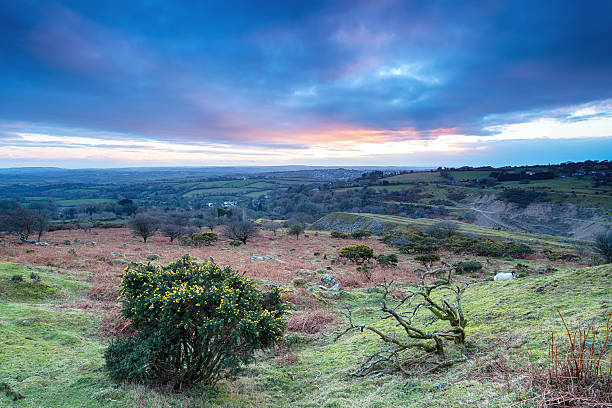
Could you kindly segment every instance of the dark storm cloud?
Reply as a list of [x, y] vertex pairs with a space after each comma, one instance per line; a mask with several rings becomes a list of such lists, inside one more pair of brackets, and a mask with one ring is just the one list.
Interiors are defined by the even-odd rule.
[[23, 1], [0, 4], [0, 119], [123, 133], [166, 140], [191, 141], [308, 144], [308, 138], [283, 140], [287, 135], [316, 133], [320, 128], [332, 126], [380, 129], [416, 129], [426, 139], [442, 128], [454, 128], [458, 133], [479, 134], [493, 121], [523, 112], [531, 113], [606, 99], [612, 97], [611, 3], [606, 1], [565, 1], [543, 2], [521, 1], [460, 2], [446, 1], [412, 2], [388, 1], [306, 2], [144, 2]]

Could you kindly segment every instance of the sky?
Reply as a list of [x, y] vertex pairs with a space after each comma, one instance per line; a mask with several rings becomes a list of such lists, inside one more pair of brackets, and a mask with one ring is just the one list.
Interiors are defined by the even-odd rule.
[[0, 167], [51, 166], [70, 168], [92, 167], [269, 165], [410, 166], [514, 165], [612, 159], [612, 2], [606, 0], [504, 1], [339, 1], [184, 1], [126, 0], [84, 1], [0, 1]]

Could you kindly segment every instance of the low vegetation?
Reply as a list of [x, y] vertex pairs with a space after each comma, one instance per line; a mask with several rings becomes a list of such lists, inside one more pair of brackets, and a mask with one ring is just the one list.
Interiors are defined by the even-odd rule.
[[[585, 268], [591, 254], [581, 252], [577, 259], [569, 248], [543, 250], [534, 245], [465, 234], [460, 223], [459, 230], [414, 228], [394, 230], [380, 236], [335, 238], [322, 231], [309, 231], [296, 237], [265, 228], [234, 247], [218, 236], [227, 226], [196, 234], [214, 245], [193, 244], [193, 232], [171, 241], [160, 234], [151, 235], [145, 243], [128, 228], [48, 232], [48, 245], [37, 245], [6, 236], [0, 247], [0, 259], [40, 265], [35, 267], [0, 262], [0, 367], [3, 389], [16, 394], [0, 395], [0, 405], [11, 407], [48, 406], [207, 406], [240, 407], [251, 406], [340, 407], [443, 406], [534, 407], [561, 395], [551, 382], [538, 382], [534, 373], [548, 373], [550, 332], [559, 348], [559, 363], [570, 348], [557, 340], [566, 330], [555, 315], [560, 309], [568, 328], [590, 325], [603, 328], [610, 311], [611, 265]], [[605, 370], [609, 349], [600, 329], [597, 338], [587, 335]], [[598, 381], [573, 383], [575, 396], [586, 396]], [[518, 271], [516, 280], [491, 281], [495, 273]], [[188, 251], [193, 256], [175, 261]]]
[[135, 333], [129, 336], [117, 338], [105, 352], [106, 364], [111, 375], [115, 380], [141, 382], [150, 384], [171, 386], [174, 391], [180, 391], [198, 384], [213, 385], [222, 376], [233, 376], [243, 364], [250, 361], [255, 350], [269, 347], [281, 339], [285, 324], [283, 319], [284, 307], [278, 287], [273, 287], [270, 292], [261, 292], [248, 280], [228, 267], [223, 268], [213, 263], [198, 264], [188, 257], [166, 266], [141, 265], [127, 268], [121, 284], [122, 316], [129, 321]]

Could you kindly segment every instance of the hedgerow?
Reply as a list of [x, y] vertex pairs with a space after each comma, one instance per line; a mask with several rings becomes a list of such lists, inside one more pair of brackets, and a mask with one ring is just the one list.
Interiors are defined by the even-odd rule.
[[171, 386], [175, 390], [182, 390], [198, 383], [213, 384], [221, 377], [235, 375], [241, 366], [250, 360], [255, 350], [269, 347], [282, 338], [285, 325], [283, 318], [285, 305], [280, 296], [282, 291], [276, 286], [268, 292], [263, 292], [256, 288], [252, 282], [228, 267], [224, 268], [214, 263], [196, 263], [188, 255], [176, 262], [165, 266], [139, 264], [126, 268], [121, 285], [122, 316], [130, 321], [136, 333], [128, 337], [115, 339], [105, 352], [106, 365], [112, 378], [121, 381], [135, 381], [155, 385]]

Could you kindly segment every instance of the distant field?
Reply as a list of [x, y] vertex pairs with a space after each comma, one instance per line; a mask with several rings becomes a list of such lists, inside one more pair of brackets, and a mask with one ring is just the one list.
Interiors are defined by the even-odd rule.
[[81, 205], [92, 204], [97, 204], [116, 201], [117, 200], [107, 199], [76, 199], [72, 200], [59, 200], [55, 201], [56, 204], [62, 206], [68, 207]]
[[488, 177], [491, 173], [490, 169], [485, 171], [451, 171], [450, 174], [453, 178], [454, 179], [459, 181], [466, 180], [473, 180], [480, 177]]
[[413, 173], [402, 174], [385, 178], [384, 180], [386, 180], [391, 183], [402, 183], [425, 182], [443, 181], [447, 180], [440, 176], [439, 172], [417, 172]]
[[244, 179], [208, 182], [196, 183], [192, 183], [187, 187], [194, 188], [183, 194], [183, 197], [193, 197], [197, 196], [210, 197], [220, 197], [235, 196], [256, 197], [267, 194], [275, 189], [282, 189], [301, 184], [306, 184], [314, 181], [309, 179], [274, 179], [276, 178], [262, 179], [252, 179], [242, 180]]

